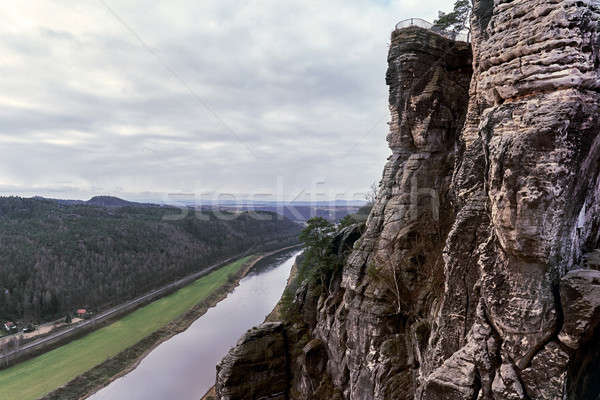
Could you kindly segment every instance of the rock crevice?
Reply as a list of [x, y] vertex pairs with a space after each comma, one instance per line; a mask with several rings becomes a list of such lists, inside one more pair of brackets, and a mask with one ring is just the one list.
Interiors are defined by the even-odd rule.
[[589, 0], [475, 0], [472, 19], [472, 46], [444, 38], [428, 30], [413, 27], [393, 32], [386, 77], [390, 90], [390, 131], [387, 138], [392, 154], [384, 170], [378, 195], [364, 232], [325, 292], [304, 285], [295, 300], [303, 315], [302, 321], [285, 321], [282, 328], [294, 338], [285, 350], [290, 367], [287, 396], [291, 399], [387, 400], [408, 399], [430, 400], [595, 399], [600, 395], [598, 364], [600, 325], [600, 107], [600, 3]]

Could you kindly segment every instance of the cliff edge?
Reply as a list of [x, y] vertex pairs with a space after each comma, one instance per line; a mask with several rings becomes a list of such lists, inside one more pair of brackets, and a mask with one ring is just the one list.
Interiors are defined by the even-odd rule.
[[[274, 325], [261, 326], [243, 339], [220, 366], [216, 389], [219, 399], [349, 399], [353, 400], [430, 399], [597, 399], [600, 394], [600, 176], [600, 69], [599, 2], [562, 0], [475, 0], [472, 20], [473, 44], [454, 42], [425, 29], [414, 27], [393, 31], [388, 61], [391, 121], [388, 141], [393, 154], [386, 165], [375, 205], [359, 239], [350, 234], [335, 242], [344, 267], [335, 270], [327, 285], [299, 284], [294, 300], [295, 314], [287, 316], [270, 339]], [[237, 390], [234, 385], [241, 380], [255, 389]], [[264, 377], [277, 376], [271, 391]], [[255, 369], [244, 357], [251, 352], [250, 360], [260, 360]], [[277, 370], [268, 372], [271, 361]]]

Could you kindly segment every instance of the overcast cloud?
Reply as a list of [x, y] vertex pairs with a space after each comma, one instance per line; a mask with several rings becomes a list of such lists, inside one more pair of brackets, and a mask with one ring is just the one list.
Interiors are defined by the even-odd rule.
[[449, 10], [452, 0], [331, 0], [327, 1], [277, 0], [126, 1], [122, 0], [41, 0], [33, 2], [3, 1], [0, 17], [0, 140], [0, 193], [78, 198], [104, 193], [130, 198], [164, 198], [166, 193], [246, 193], [251, 197], [261, 192], [288, 199], [317, 191], [350, 199], [379, 179], [388, 151], [386, 140], [388, 115], [385, 75], [389, 35], [397, 21], [415, 16], [433, 20], [439, 10]]

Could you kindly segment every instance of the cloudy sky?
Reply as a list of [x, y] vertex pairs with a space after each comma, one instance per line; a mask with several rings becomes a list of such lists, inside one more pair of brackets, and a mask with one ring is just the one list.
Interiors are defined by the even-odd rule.
[[165, 199], [169, 193], [233, 193], [252, 198], [265, 194], [290, 200], [325, 192], [324, 197], [355, 198], [379, 178], [389, 150], [385, 141], [388, 117], [385, 75], [389, 35], [397, 21], [415, 16], [433, 20], [439, 10], [450, 10], [451, 0], [172, 0], [163, 2], [131, 0], [42, 0], [19, 2], [4, 0], [0, 14], [0, 195], [16, 194], [85, 199], [92, 195], [109, 194], [132, 199]]

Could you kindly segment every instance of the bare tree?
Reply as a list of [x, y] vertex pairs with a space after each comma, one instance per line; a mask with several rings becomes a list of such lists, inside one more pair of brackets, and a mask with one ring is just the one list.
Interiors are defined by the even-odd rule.
[[365, 195], [365, 199], [367, 202], [371, 207], [375, 204], [377, 196], [378, 190], [378, 186], [377, 182], [372, 182], [369, 188], [369, 189]]
[[[384, 285], [391, 297], [397, 314], [402, 314], [406, 306], [405, 302], [410, 299], [409, 292], [410, 283], [405, 280], [401, 271], [408, 271], [415, 270], [420, 273], [439, 268], [442, 260], [441, 244], [431, 239], [429, 235], [417, 234], [427, 231], [426, 225], [430, 228], [432, 224], [414, 223], [408, 225], [392, 240], [378, 254], [385, 258], [379, 263], [373, 263], [368, 267], [367, 272], [370, 276]], [[431, 258], [433, 254], [435, 258]]]

